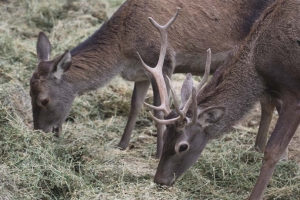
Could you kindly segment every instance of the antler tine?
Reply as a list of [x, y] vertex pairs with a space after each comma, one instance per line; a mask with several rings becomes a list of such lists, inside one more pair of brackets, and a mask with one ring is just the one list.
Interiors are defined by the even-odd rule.
[[169, 106], [167, 89], [164, 80], [163, 76], [162, 71], [155, 67], [156, 68], [152, 68], [145, 64], [139, 53], [137, 52], [138, 55], [141, 61], [144, 68], [152, 74], [155, 79], [156, 82], [159, 89], [159, 93], [161, 101], [161, 105], [157, 107], [146, 103], [145, 101], [144, 104], [152, 109], [156, 110], [163, 111], [165, 115], [166, 115], [171, 112], [171, 110]]
[[162, 38], [160, 55], [159, 56], [159, 60], [157, 65], [157, 69], [158, 68], [162, 69], [166, 52], [167, 46], [167, 31], [168, 29], [173, 23], [176, 19], [179, 14], [179, 8], [177, 8], [177, 11], [173, 18], [169, 20], [169, 21], [166, 25], [162, 26], [160, 25], [151, 17], [148, 18], [153, 25], [154, 26], [155, 26], [160, 33], [161, 38]]
[[203, 87], [204, 85], [207, 81], [210, 73], [211, 59], [211, 51], [210, 47], [207, 51], [207, 57], [206, 61], [205, 72], [203, 76], [201, 81], [200, 82], [197, 87], [197, 95]]
[[149, 104], [145, 102], [144, 103], [146, 106], [152, 109], [162, 111], [166, 114], [170, 112], [170, 108], [167, 102], [167, 104], [166, 105], [166, 101], [168, 101], [167, 97], [168, 97], [166, 86], [164, 82], [162, 82], [163, 78], [163, 76], [161, 79], [162, 74], [160, 74], [160, 70], [159, 72], [156, 68], [152, 68], [150, 67], [146, 64], [145, 63], [138, 52], [136, 53], [138, 54], [140, 61], [141, 61], [144, 68], [152, 74], [155, 79], [158, 86], [160, 89], [162, 86], [162, 90], [159, 89], [159, 92], [161, 100], [161, 105], [157, 107]]
[[159, 25], [152, 17], [148, 17], [148, 18], [153, 25], [154, 26], [160, 31], [163, 30], [167, 30], [169, 27], [176, 19], [179, 14], [180, 8], [177, 8], [177, 11], [173, 18], [171, 18], [167, 24], [163, 26]]
[[147, 71], [151, 73], [155, 80], [159, 89], [159, 93], [161, 101], [161, 105], [158, 107], [150, 105], [146, 103], [143, 103], [147, 106], [155, 110], [159, 110], [164, 112], [165, 115], [169, 114], [171, 111], [169, 104], [169, 100], [168, 95], [166, 84], [163, 75], [162, 70], [165, 57], [167, 48], [167, 40], [168, 36], [167, 35], [167, 31], [170, 26], [175, 20], [177, 17], [179, 13], [179, 8], [178, 10], [174, 17], [164, 26], [159, 25], [158, 23], [151, 18], [149, 18], [150, 22], [159, 30], [161, 38], [161, 46], [159, 58], [158, 62], [156, 66], [157, 67], [152, 68], [145, 64], [138, 52], [138, 54], [143, 66]]
[[[206, 62], [205, 71], [204, 75], [202, 79], [198, 85], [196, 91], [196, 97], [201, 90], [208, 79], [210, 71], [211, 59], [211, 51], [210, 47], [207, 51], [207, 58]], [[188, 100], [184, 106], [184, 108], [182, 110], [183, 113], [186, 113], [188, 110], [190, 106], [193, 101], [192, 95], [191, 95]]]
[[181, 116], [177, 116], [176, 118], [166, 120], [162, 120], [155, 117], [153, 115], [150, 111], [149, 114], [150, 112], [150, 117], [158, 124], [166, 125], [171, 124], [172, 124], [177, 121], [181, 118]]
[[173, 85], [172, 82], [168, 76], [167, 77], [170, 87], [173, 98], [175, 108], [177, 112], [180, 116], [182, 118], [184, 118], [185, 117], [183, 112], [180, 110], [180, 106], [179, 101], [177, 96]]
[[154, 70], [155, 69], [150, 67], [146, 64], [145, 63], [138, 52], [137, 53], [142, 64], [145, 69], [152, 74]]

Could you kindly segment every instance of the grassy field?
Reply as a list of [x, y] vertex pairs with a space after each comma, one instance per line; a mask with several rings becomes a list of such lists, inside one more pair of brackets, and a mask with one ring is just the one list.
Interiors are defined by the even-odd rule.
[[[83, 0], [0, 0], [0, 187], [0, 200], [23, 199], [179, 199], [209, 199], [238, 200], [247, 198], [254, 184], [259, 172], [263, 155], [252, 150], [259, 120], [259, 108], [254, 109], [250, 116], [235, 127], [231, 133], [209, 144], [196, 164], [171, 188], [160, 187], [153, 183], [153, 178], [158, 162], [153, 157], [156, 147], [156, 138], [150, 135], [155, 132], [155, 127], [145, 108], [141, 113], [129, 148], [125, 151], [118, 150], [116, 146], [123, 132], [127, 118], [133, 84], [116, 77], [109, 85], [96, 91], [88, 93], [75, 99], [70, 115], [64, 125], [62, 138], [58, 139], [49, 134], [32, 130], [32, 121], [29, 91], [29, 80], [37, 64], [36, 53], [36, 44], [38, 32], [42, 30], [48, 35], [53, 46], [53, 56], [73, 47], [93, 33], [115, 10], [124, 1], [120, 0], [101, 1]], [[300, 200], [300, 137], [296, 136], [290, 148], [290, 160], [286, 162], [279, 162], [265, 195], [265, 199]], [[183, 75], [177, 75], [174, 80], [182, 80]], [[149, 91], [148, 98], [153, 95]]]

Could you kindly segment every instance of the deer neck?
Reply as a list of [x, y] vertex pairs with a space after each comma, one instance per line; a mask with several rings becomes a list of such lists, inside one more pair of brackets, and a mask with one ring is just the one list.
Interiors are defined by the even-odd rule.
[[265, 85], [262, 78], [255, 69], [255, 57], [253, 53], [254, 49], [251, 44], [241, 49], [232, 61], [227, 65], [219, 68], [198, 98], [198, 106], [202, 109], [214, 106], [220, 106], [225, 107], [225, 113], [222, 119], [213, 125], [209, 126], [208, 130], [211, 134], [213, 139], [223, 134], [233, 125], [239, 121], [254, 105], [258, 101], [265, 89]]
[[111, 80], [115, 76], [122, 71], [121, 55], [118, 44], [120, 44], [118, 34], [116, 27], [112, 27], [112, 19], [105, 24], [97, 31], [93, 35], [73, 49], [71, 50], [72, 60], [72, 64], [70, 70], [66, 72], [66, 79], [73, 87], [75, 93], [80, 94], [84, 93], [84, 92], [96, 89], [102, 86]]

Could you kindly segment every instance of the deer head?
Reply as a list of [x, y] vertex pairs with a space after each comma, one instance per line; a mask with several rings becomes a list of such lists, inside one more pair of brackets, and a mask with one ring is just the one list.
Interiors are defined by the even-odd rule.
[[[197, 96], [201, 94], [202, 89], [206, 82], [210, 71], [211, 53], [209, 48], [207, 56], [206, 71], [201, 81], [196, 88], [194, 85], [191, 74], [188, 74], [181, 88], [181, 101], [180, 105], [171, 82], [168, 78], [171, 87], [172, 97], [173, 95], [175, 109], [172, 112], [171, 110], [165, 111], [166, 115], [164, 120], [157, 119], [151, 113], [151, 116], [156, 123], [165, 124], [167, 127], [164, 133], [164, 144], [162, 156], [160, 160], [154, 180], [156, 183], [166, 185], [172, 185], [178, 177], [182, 174], [196, 162], [210, 138], [210, 134], [206, 131], [209, 126], [219, 121], [223, 117], [225, 110], [223, 107], [210, 107], [202, 110], [197, 105]], [[152, 108], [154, 106], [147, 105]]]
[[161, 120], [154, 117], [150, 111], [151, 118], [157, 123], [167, 125], [167, 127], [164, 133], [164, 143], [163, 152], [154, 180], [156, 183], [166, 185], [172, 185], [178, 177], [182, 174], [191, 166], [196, 162], [202, 151], [210, 138], [206, 131], [207, 127], [221, 119], [225, 111], [223, 107], [211, 107], [201, 110], [197, 105], [197, 97], [201, 92], [208, 78], [210, 72], [211, 56], [211, 50], [207, 49], [207, 58], [205, 70], [205, 73], [200, 83], [195, 87], [192, 79], [192, 75], [188, 74], [181, 88], [181, 101], [180, 105], [171, 81], [167, 76], [174, 101], [175, 110], [171, 111], [168, 99], [168, 94], [162, 73], [163, 63], [167, 47], [167, 29], [175, 20], [179, 12], [164, 26], [159, 25], [151, 18], [149, 18], [150, 22], [159, 30], [161, 37], [161, 49], [158, 63], [156, 67], [152, 68], [145, 64], [141, 57], [140, 58], [144, 68], [151, 73], [157, 83], [161, 100], [161, 104], [159, 107], [155, 107], [146, 103], [144, 104], [153, 109], [163, 111], [165, 115], [165, 119]]
[[[168, 125], [164, 133], [164, 144], [162, 156], [159, 163], [154, 179], [154, 183], [170, 186], [186, 171], [197, 161], [200, 155], [205, 147], [207, 143], [211, 138], [207, 128], [211, 125], [219, 121], [223, 116], [225, 111], [223, 107], [212, 107], [201, 110], [197, 107], [196, 112], [188, 112], [196, 122], [188, 123], [188, 117], [179, 119], [173, 123]], [[165, 121], [171, 120], [177, 117], [178, 115], [176, 111], [173, 111], [167, 116]]]
[[51, 51], [51, 45], [48, 39], [45, 34], [41, 32], [38, 38], [37, 47], [38, 65], [30, 80], [30, 93], [33, 113], [34, 129], [39, 129], [45, 132], [53, 132], [57, 134], [61, 133], [61, 127], [69, 112], [72, 103], [75, 97], [75, 93], [73, 91], [72, 86], [65, 81], [64, 74], [66, 72], [70, 69], [71, 63], [71, 55], [69, 51], [66, 51], [63, 55], [59, 56], [52, 60], [49, 59]]

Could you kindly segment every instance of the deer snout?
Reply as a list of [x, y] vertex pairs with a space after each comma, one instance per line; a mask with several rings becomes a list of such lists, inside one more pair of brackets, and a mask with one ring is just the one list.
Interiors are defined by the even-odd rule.
[[175, 174], [174, 177], [170, 178], [165, 178], [161, 176], [157, 173], [156, 174], [154, 178], [154, 183], [158, 184], [159, 185], [168, 186], [172, 186], [174, 183], [176, 179]]
[[44, 127], [38, 126], [36, 123], [34, 126], [34, 130], [40, 130], [46, 133], [52, 133], [55, 135], [53, 136], [59, 137], [62, 131], [62, 127], [61, 125], [57, 126], [42, 126]]
[[49, 126], [42, 126], [37, 123], [34, 123], [34, 130], [40, 130], [46, 133], [48, 133], [53, 131], [53, 127]]

